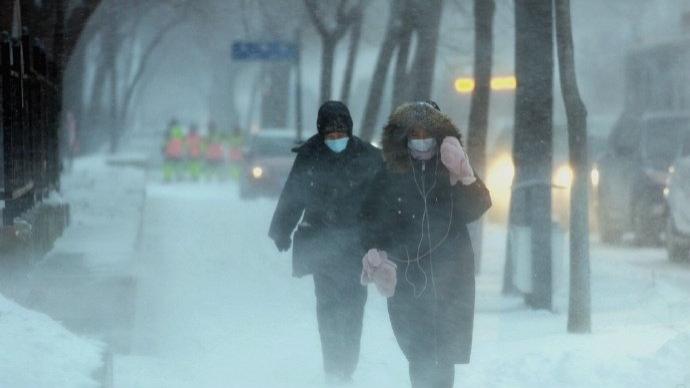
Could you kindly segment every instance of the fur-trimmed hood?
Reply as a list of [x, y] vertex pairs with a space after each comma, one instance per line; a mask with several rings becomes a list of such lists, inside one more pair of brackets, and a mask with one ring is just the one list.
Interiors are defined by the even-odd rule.
[[388, 122], [383, 130], [382, 141], [383, 155], [388, 168], [397, 172], [404, 172], [410, 170], [410, 156], [407, 143], [410, 132], [417, 127], [423, 128], [430, 132], [440, 146], [444, 138], [450, 136], [458, 138], [462, 142], [460, 131], [448, 117], [428, 103], [424, 102], [414, 102], [400, 105], [390, 116]]

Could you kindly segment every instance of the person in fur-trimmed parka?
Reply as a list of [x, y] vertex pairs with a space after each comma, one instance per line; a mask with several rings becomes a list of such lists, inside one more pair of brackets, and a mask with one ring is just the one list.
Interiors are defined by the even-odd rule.
[[384, 129], [382, 142], [385, 165], [376, 175], [364, 202], [360, 217], [363, 224], [361, 238], [368, 256], [378, 254], [396, 262], [397, 280], [394, 293], [388, 300], [390, 320], [398, 343], [409, 362], [409, 373], [413, 387], [452, 387], [454, 380], [454, 365], [469, 363], [472, 341], [475, 290], [473, 250], [466, 225], [482, 216], [491, 206], [490, 194], [482, 181], [474, 174], [462, 145], [459, 131], [449, 119], [429, 102], [405, 103], [394, 111]]

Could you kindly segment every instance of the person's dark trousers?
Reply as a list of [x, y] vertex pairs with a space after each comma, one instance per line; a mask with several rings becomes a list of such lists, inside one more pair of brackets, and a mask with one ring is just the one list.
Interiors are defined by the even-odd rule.
[[317, 317], [322, 350], [324, 369], [327, 376], [342, 380], [349, 380], [356, 369], [359, 357], [364, 308], [367, 297], [367, 289], [360, 284], [359, 274], [354, 271], [338, 272], [330, 271], [313, 275], [317, 305]]
[[453, 364], [441, 363], [437, 364], [432, 360], [425, 360], [423, 361], [410, 361], [409, 366], [409, 372], [412, 388], [452, 388], [454, 384], [454, 376], [455, 372]]

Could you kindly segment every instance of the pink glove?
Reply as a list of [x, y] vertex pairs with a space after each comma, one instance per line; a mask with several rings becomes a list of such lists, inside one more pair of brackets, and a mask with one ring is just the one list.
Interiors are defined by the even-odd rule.
[[390, 297], [394, 295], [397, 282], [396, 264], [387, 258], [387, 252], [374, 249], [370, 249], [363, 258], [363, 268], [361, 276], [361, 284], [366, 285], [373, 282], [381, 294], [386, 297]]
[[469, 162], [469, 158], [456, 137], [449, 136], [444, 138], [440, 150], [441, 160], [450, 173], [450, 183], [454, 186], [460, 180], [464, 186], [474, 183], [476, 180], [473, 170]]

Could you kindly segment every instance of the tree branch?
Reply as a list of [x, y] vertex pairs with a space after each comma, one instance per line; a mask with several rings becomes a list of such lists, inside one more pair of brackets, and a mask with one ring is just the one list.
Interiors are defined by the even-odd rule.
[[331, 33], [325, 24], [325, 23], [321, 18], [318, 13], [318, 7], [315, 0], [304, 0], [305, 6], [312, 21], [318, 32], [322, 37], [326, 37], [332, 34]]

